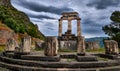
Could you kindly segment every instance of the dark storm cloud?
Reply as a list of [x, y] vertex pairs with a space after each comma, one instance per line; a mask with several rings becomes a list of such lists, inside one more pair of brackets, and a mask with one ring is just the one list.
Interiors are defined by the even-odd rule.
[[111, 6], [112, 8], [112, 6], [115, 7], [116, 7], [120, 4], [120, 0], [94, 0], [94, 1], [87, 4], [87, 6], [94, 6], [98, 9], [106, 9], [106, 8]]
[[83, 26], [87, 26], [87, 27], [91, 26], [94, 27], [92, 26], [97, 27], [102, 27], [102, 24], [99, 24], [99, 21], [96, 22], [89, 19], [85, 19], [82, 24]]
[[91, 28], [87, 28], [84, 30], [83, 31], [84, 33], [88, 33], [94, 35], [92, 34], [96, 35], [101, 34], [102, 31], [98, 28], [94, 27], [96, 28], [93, 27]]
[[83, 28], [83, 32], [85, 33], [94, 34], [94, 35], [99, 34], [103, 31], [99, 29], [102, 29], [102, 24], [100, 24], [88, 19], [87, 19], [82, 23], [82, 27], [86, 26], [85, 27], [87, 28]]
[[43, 15], [37, 15], [29, 14], [29, 17], [33, 18], [42, 19], [56, 19], [54, 18], [49, 16]]
[[33, 11], [40, 12], [47, 12], [57, 14], [59, 15], [63, 12], [73, 11], [73, 9], [66, 7], [56, 8], [58, 7], [52, 6], [46, 6], [39, 3], [33, 2], [35, 3], [31, 2], [25, 2], [25, 0], [22, 1], [21, 2], [20, 0], [19, 5], [21, 5], [26, 8]]

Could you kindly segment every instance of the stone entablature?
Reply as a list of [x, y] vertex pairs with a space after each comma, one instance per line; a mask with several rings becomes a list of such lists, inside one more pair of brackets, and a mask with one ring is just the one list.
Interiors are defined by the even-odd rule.
[[81, 18], [79, 18], [79, 16], [77, 12], [65, 12], [67, 13], [62, 13], [62, 16], [59, 20], [59, 37], [62, 36], [62, 21], [64, 20], [68, 20], [68, 29], [66, 33], [67, 34], [71, 34], [71, 28], [72, 30], [71, 26], [72, 27], [71, 25], [71, 21], [73, 20], [77, 20], [77, 36], [81, 36], [81, 32], [80, 23]]

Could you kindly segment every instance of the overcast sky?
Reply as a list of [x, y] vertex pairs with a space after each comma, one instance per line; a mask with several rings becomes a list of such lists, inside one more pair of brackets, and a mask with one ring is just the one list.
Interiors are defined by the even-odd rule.
[[[39, 29], [44, 35], [49, 36], [57, 36], [58, 34], [58, 20], [61, 16], [61, 13], [64, 12], [74, 12], [74, 11], [78, 12], [81, 19], [81, 21], [82, 35], [86, 37], [86, 38], [93, 37], [97, 37], [106, 36], [102, 30], [102, 26], [103, 26], [110, 23], [111, 22], [109, 18], [111, 15], [111, 13], [117, 10], [120, 10], [120, 0], [11, 0], [12, 5], [19, 10], [24, 12], [28, 15], [30, 19], [33, 23], [38, 25]], [[72, 33], [76, 34], [76, 30], [77, 24], [76, 26], [76, 21], [72, 21]], [[63, 34], [67, 29], [67, 21], [63, 21]]]

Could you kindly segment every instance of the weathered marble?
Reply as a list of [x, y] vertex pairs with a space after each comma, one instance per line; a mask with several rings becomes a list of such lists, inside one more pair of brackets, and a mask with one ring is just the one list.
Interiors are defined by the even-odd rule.
[[70, 41], [60, 41], [60, 45], [59, 43], [60, 47], [60, 49], [64, 50], [62, 49], [66, 49], [70, 50], [68, 49], [73, 50], [77, 50], [77, 41], [73, 40], [68, 40]]
[[20, 46], [16, 47], [15, 48], [15, 54], [29, 54], [31, 49], [31, 37], [30, 36], [26, 36], [22, 38], [21, 41]]
[[21, 47], [21, 52], [24, 53], [30, 53], [31, 41], [31, 37], [29, 36], [25, 36], [27, 37], [22, 38]]
[[104, 41], [105, 45], [105, 53], [108, 54], [119, 54], [118, 43], [116, 41], [112, 40], [106, 40]]
[[17, 47], [17, 42], [13, 39], [15, 38], [9, 38], [7, 41], [5, 49], [6, 52], [14, 52], [16, 45]]
[[46, 47], [44, 51], [44, 54], [47, 56], [56, 56], [58, 52], [58, 41], [56, 37], [47, 37], [46, 40], [47, 38], [46, 43]]
[[80, 36], [79, 36], [77, 40], [77, 54], [80, 55], [85, 55], [85, 41], [84, 37]]
[[[84, 49], [85, 46], [83, 45], [84, 43], [84, 38], [82, 41], [81, 31], [81, 27], [80, 22], [81, 18], [79, 16], [77, 12], [65, 12], [61, 14], [63, 15], [62, 16], [59, 20], [59, 34], [58, 38], [59, 46], [60, 50], [61, 48], [64, 49], [68, 48], [67, 49], [69, 48], [70, 50], [81, 49], [77, 51], [83, 52], [82, 51], [82, 47]], [[77, 20], [77, 36], [74, 34], [72, 34], [72, 22], [71, 24], [72, 20]], [[68, 22], [68, 28], [66, 32], [64, 33], [66, 34], [62, 34], [62, 22], [63, 20], [67, 20]], [[84, 50], [83, 51], [84, 53]]]

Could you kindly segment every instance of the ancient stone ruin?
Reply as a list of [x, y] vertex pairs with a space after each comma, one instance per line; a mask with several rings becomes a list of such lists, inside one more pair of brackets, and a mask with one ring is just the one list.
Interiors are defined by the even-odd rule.
[[[62, 13], [62, 16], [59, 20], [59, 31], [58, 36], [59, 34], [58, 38], [59, 46], [60, 49], [65, 47], [69, 47], [67, 48], [72, 47], [72, 49], [75, 49], [75, 47], [78, 52], [76, 53], [81, 54], [85, 54], [85, 48], [84, 37], [81, 36], [81, 29], [80, 22], [81, 18], [80, 20], [79, 16], [77, 12], [65, 12], [67, 13]], [[72, 34], [72, 30], [71, 21], [73, 20], [77, 20], [77, 36], [74, 35], [76, 34]], [[68, 28], [66, 32], [64, 33], [66, 34], [62, 34], [62, 22], [63, 20], [67, 20], [68, 22]], [[66, 44], [67, 43], [67, 45], [63, 45]], [[62, 44], [63, 43], [65, 44]]]
[[[8, 41], [6, 45], [6, 49], [5, 52], [1, 53], [0, 54], [0, 67], [7, 68], [5, 69], [9, 69], [12, 71], [119, 71], [120, 69], [120, 57], [118, 49], [118, 44], [116, 41], [112, 40], [105, 40], [105, 53], [101, 53], [97, 52], [97, 53], [92, 52], [88, 53], [90, 52], [85, 53], [85, 39], [84, 36], [81, 36], [80, 21], [80, 19], [77, 12], [66, 12], [68, 13], [63, 13], [62, 16], [59, 21], [59, 34], [58, 38], [53, 36], [46, 37], [45, 44], [44, 52], [42, 51], [31, 51], [30, 46], [31, 48], [31, 37], [29, 36], [25, 36], [25, 37], [21, 39], [19, 46], [17, 45], [16, 44], [15, 40], [11, 38], [12, 39], [8, 39]], [[77, 20], [77, 37], [76, 35], [71, 33], [71, 20]], [[62, 34], [62, 21], [64, 20], [68, 20], [68, 28], [67, 32], [64, 33], [66, 34]], [[71, 49], [77, 50], [77, 55], [76, 52], [59, 52], [58, 54], [58, 48], [73, 48]], [[86, 42], [88, 45], [87, 47], [91, 49], [96, 49], [96, 47], [98, 47], [97, 42]], [[35, 44], [39, 47], [43, 47], [42, 46], [41, 42], [40, 44]]]
[[118, 55], [119, 54], [118, 43], [116, 41], [112, 40], [106, 40], [104, 41], [105, 45], [105, 53], [108, 54], [117, 54]]
[[87, 41], [86, 44], [86, 49], [96, 50], [96, 49], [100, 48], [99, 43], [100, 42], [94, 41]]
[[56, 37], [47, 37], [45, 50], [44, 49], [44, 54], [47, 56], [56, 56], [58, 52], [58, 41]]
[[14, 53], [17, 54], [29, 54], [31, 49], [30, 46], [31, 48], [31, 37], [30, 36], [26, 36], [22, 38], [21, 41], [20, 45], [17, 47], [15, 47], [15, 49]]
[[14, 52], [15, 48], [17, 45], [16, 40], [15, 42], [14, 38], [9, 38], [7, 41], [5, 49], [6, 52]]

